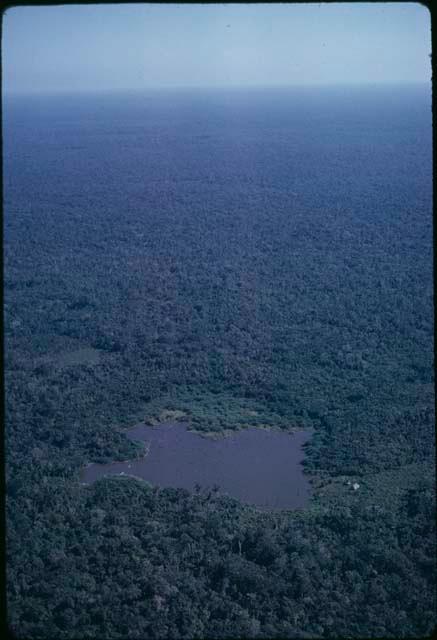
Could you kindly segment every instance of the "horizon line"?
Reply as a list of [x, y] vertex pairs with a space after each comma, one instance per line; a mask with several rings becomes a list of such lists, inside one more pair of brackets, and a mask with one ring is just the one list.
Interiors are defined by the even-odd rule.
[[412, 86], [427, 86], [432, 87], [432, 79], [426, 80], [381, 81], [304, 83], [282, 84], [229, 84], [207, 85], [156, 85], [144, 87], [118, 87], [96, 88], [58, 89], [31, 90], [27, 89], [6, 89], [2, 86], [2, 97], [48, 96], [82, 94], [141, 93], [167, 91], [188, 91], [253, 90], [304, 89], [327, 88], [391, 87]]

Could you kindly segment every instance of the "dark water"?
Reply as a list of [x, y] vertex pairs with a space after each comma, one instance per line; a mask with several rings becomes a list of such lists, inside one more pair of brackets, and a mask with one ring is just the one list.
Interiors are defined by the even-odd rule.
[[304, 507], [310, 498], [310, 487], [301, 465], [303, 457], [302, 445], [310, 439], [310, 433], [302, 431], [291, 434], [282, 431], [251, 428], [239, 431], [233, 435], [215, 440], [189, 431], [186, 425], [168, 423], [153, 427], [140, 424], [126, 433], [132, 439], [146, 442], [149, 448], [147, 456], [143, 459], [102, 465], [94, 464], [85, 468], [82, 473], [82, 482], [90, 483], [106, 475], [130, 474], [160, 486], [194, 489], [197, 482], [203, 487], [219, 486], [220, 490], [247, 503], [266, 508], [281, 509]]

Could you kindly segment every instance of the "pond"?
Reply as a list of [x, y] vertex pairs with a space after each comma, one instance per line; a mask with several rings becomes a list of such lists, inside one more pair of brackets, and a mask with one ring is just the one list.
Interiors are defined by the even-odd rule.
[[189, 430], [188, 425], [179, 423], [165, 423], [155, 426], [139, 424], [125, 433], [132, 440], [145, 442], [147, 454], [141, 459], [105, 464], [90, 464], [81, 471], [81, 482], [89, 483], [108, 475], [132, 475], [162, 487], [186, 488], [193, 491], [198, 483], [202, 487], [218, 486], [220, 491], [251, 505], [271, 509], [287, 509], [304, 508], [310, 497], [310, 485], [301, 465], [304, 455], [302, 447], [312, 435], [309, 431], [286, 432], [273, 429], [245, 428], [225, 437], [209, 438]]

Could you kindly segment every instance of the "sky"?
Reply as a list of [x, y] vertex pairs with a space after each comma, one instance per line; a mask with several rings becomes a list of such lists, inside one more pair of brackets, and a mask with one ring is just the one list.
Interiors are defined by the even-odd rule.
[[68, 91], [131, 90], [171, 87], [271, 86], [431, 82], [431, 45], [430, 14], [426, 7], [418, 3], [394, 3], [275, 4], [109, 4], [12, 7], [3, 14], [2, 63], [4, 93], [48, 93]]

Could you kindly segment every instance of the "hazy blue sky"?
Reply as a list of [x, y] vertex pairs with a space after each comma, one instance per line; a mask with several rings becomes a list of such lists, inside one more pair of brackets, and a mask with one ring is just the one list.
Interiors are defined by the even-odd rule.
[[282, 4], [199, 5], [145, 4], [139, 5], [130, 4], [108, 5], [70, 5], [10, 8], [3, 16], [3, 87], [5, 91], [36, 92], [73, 90], [130, 89], [171, 86], [276, 85], [378, 82], [387, 83], [410, 82], [429, 82], [431, 73], [429, 54], [431, 50], [430, 17], [428, 10], [418, 3]]

